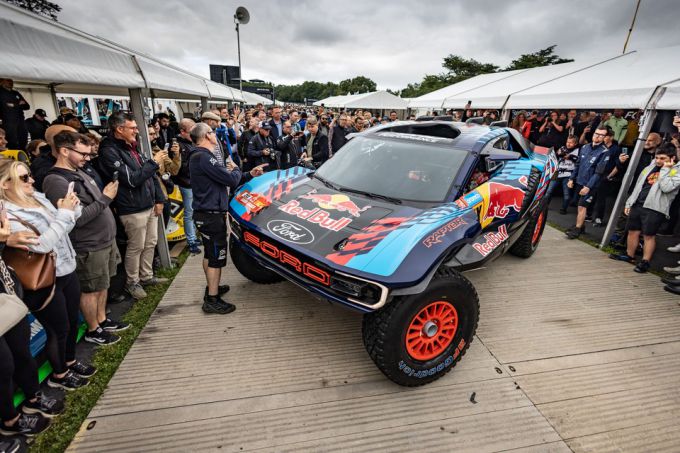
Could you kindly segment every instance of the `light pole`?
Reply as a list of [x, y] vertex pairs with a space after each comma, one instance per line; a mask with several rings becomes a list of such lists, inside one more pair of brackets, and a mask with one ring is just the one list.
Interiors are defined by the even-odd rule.
[[242, 93], [242, 75], [241, 64], [240, 41], [240, 24], [248, 24], [250, 17], [248, 10], [244, 7], [240, 6], [237, 9], [234, 15], [235, 28], [237, 35], [238, 61], [239, 71], [239, 88]]

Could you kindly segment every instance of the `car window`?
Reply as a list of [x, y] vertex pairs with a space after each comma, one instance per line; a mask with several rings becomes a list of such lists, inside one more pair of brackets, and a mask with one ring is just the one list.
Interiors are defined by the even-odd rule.
[[450, 143], [442, 144], [422, 144], [413, 141], [359, 136], [349, 142], [317, 171], [317, 175], [338, 186], [373, 193], [389, 197], [420, 202], [441, 202], [445, 200], [458, 173], [468, 153], [454, 148]]

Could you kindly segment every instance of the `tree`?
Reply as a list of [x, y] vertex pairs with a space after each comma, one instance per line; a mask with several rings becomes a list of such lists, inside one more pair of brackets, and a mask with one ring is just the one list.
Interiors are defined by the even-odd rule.
[[454, 83], [482, 74], [497, 72], [499, 67], [493, 64], [487, 63], [481, 63], [474, 59], [467, 59], [457, 55], [450, 54], [450, 55], [444, 58], [443, 67], [449, 71], [447, 75], [450, 80]]
[[6, 0], [10, 3], [30, 11], [39, 15], [56, 21], [58, 13], [63, 9], [58, 4], [45, 0]]
[[339, 83], [339, 89], [341, 93], [350, 93], [354, 94], [359, 93], [366, 93], [376, 91], [377, 87], [376, 83], [370, 79], [364, 76], [358, 76], [351, 79], [344, 80]]
[[277, 85], [275, 89], [277, 99], [286, 102], [302, 102], [306, 99], [314, 99], [318, 100], [337, 95], [351, 93], [362, 93], [374, 91], [377, 89], [376, 83], [370, 79], [364, 76], [358, 76], [353, 78], [344, 80], [339, 83], [329, 82], [324, 83], [313, 81], [306, 81], [301, 84], [295, 85]]
[[575, 61], [572, 59], [566, 59], [554, 54], [555, 44], [544, 49], [542, 49], [534, 53], [520, 55], [520, 57], [512, 61], [508, 67], [504, 70], [510, 70], [525, 69], [570, 62]]

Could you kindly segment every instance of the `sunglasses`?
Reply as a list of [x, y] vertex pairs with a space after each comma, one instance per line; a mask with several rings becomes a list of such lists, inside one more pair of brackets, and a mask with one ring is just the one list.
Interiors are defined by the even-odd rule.
[[19, 175], [18, 178], [23, 182], [27, 184], [32, 176], [30, 172], [28, 173], [23, 175]]

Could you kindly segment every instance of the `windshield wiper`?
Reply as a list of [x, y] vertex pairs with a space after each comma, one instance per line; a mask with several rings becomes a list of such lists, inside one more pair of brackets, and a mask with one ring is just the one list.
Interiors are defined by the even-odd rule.
[[337, 190], [358, 194], [363, 195], [367, 197], [372, 198], [381, 199], [390, 202], [394, 204], [402, 204], [402, 200], [384, 195], [374, 193], [365, 191], [358, 190], [347, 188], [342, 187]]
[[321, 177], [319, 177], [315, 172], [313, 176], [313, 177], [321, 182], [328, 187], [334, 190], [339, 191], [340, 189], [332, 183], [325, 179]]

